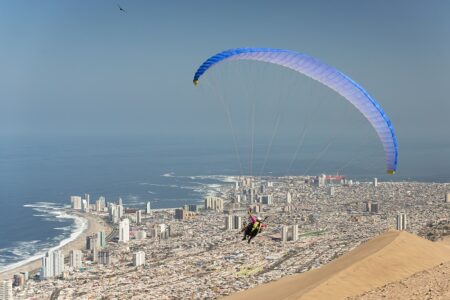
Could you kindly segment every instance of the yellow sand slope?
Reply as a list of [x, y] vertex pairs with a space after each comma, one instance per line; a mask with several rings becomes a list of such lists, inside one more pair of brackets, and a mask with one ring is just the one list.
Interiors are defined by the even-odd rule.
[[389, 231], [361, 245], [343, 256], [320, 268], [302, 274], [290, 276], [281, 279], [255, 288], [232, 295], [226, 298], [230, 300], [253, 299], [263, 300], [268, 299], [282, 299], [286, 300], [297, 299], [344, 299], [392, 282], [408, 277], [415, 273], [432, 267], [442, 262], [450, 260], [450, 246], [440, 243], [434, 243], [409, 233], [396, 231]]

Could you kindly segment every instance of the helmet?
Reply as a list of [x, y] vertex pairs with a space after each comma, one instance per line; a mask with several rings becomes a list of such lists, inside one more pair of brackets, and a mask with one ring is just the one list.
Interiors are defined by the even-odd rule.
[[258, 220], [256, 221], [262, 221], [262, 219], [259, 215], [256, 219]]

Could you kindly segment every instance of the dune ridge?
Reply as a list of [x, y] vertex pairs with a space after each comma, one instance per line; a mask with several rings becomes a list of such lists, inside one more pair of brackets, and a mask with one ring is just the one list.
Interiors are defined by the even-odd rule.
[[224, 298], [235, 300], [255, 298], [262, 299], [282, 299], [286, 300], [301, 299], [344, 299], [384, 285], [390, 282], [397, 281], [410, 276], [416, 273], [433, 267], [444, 261], [450, 261], [450, 246], [440, 243], [434, 243], [404, 231], [390, 230], [362, 244], [339, 258], [320, 268], [306, 272], [302, 274], [289, 276]]

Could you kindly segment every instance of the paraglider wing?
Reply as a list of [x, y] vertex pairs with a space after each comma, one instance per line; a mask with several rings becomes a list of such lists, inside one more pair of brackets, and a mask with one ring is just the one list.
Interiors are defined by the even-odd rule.
[[383, 145], [388, 174], [394, 174], [397, 168], [398, 148], [396, 136], [391, 121], [376, 100], [369, 95], [359, 84], [338, 70], [328, 65], [313, 57], [293, 51], [288, 50], [265, 48], [237, 48], [221, 52], [211, 57], [202, 64], [197, 70], [194, 76], [193, 83], [197, 85], [200, 77], [211, 67], [220, 62], [230, 60], [253, 60], [277, 64], [294, 70], [322, 83], [340, 94], [355, 106], [368, 120], [376, 131]]

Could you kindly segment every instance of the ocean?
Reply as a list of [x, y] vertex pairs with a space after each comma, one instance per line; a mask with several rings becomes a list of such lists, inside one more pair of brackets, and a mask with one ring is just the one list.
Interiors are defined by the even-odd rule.
[[[359, 180], [371, 180], [372, 176], [383, 180], [393, 180], [384, 174], [383, 156], [378, 147], [363, 148], [356, 154], [347, 150], [345, 142], [335, 144], [329, 153], [322, 155], [323, 143], [309, 143], [291, 164], [297, 143], [281, 142], [273, 146], [267, 156], [267, 143], [256, 138], [253, 153], [248, 144], [235, 150], [230, 136], [226, 138], [210, 137], [173, 138], [139, 137], [47, 137], [43, 138], [17, 137], [3, 137], [0, 146], [0, 272], [19, 262], [35, 257], [50, 249], [67, 242], [86, 226], [83, 219], [66, 214], [62, 209], [70, 204], [70, 195], [90, 194], [92, 204], [99, 196], [105, 196], [107, 201], [117, 201], [120, 196], [127, 206], [144, 208], [148, 200], [153, 208], [172, 208], [187, 204], [201, 203], [205, 195], [214, 191], [219, 185], [230, 181], [230, 176], [246, 174], [274, 176], [285, 175], [302, 175], [306, 168], [311, 175], [340, 172]], [[448, 162], [433, 164], [427, 168], [427, 163], [416, 160], [425, 150], [414, 148], [403, 161], [405, 172], [400, 172], [394, 180], [446, 181], [450, 178]]]

